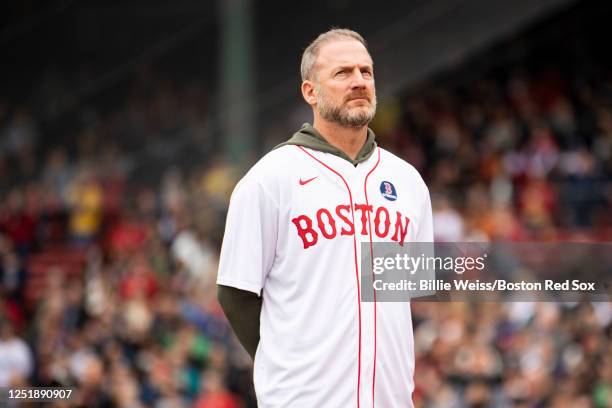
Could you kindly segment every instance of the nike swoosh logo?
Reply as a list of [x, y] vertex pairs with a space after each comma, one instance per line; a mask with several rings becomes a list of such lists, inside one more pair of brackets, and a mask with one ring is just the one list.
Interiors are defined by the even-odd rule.
[[302, 180], [300, 177], [299, 184], [303, 186], [304, 185], [312, 181], [318, 177], [319, 176], [315, 176], [315, 177], [305, 180]]

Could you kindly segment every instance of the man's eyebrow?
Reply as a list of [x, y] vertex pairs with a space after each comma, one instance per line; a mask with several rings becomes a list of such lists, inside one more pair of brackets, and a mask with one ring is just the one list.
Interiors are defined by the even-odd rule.
[[341, 65], [334, 67], [333, 71], [338, 70], [351, 69], [356, 66], [359, 66], [359, 68], [364, 69], [364, 68], [372, 70], [373, 69], [373, 65], [369, 64], [365, 65], [357, 64], [352, 64], [350, 65]]

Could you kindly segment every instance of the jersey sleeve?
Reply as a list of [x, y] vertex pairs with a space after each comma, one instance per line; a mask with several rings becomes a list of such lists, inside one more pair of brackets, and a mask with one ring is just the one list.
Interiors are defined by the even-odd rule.
[[260, 296], [265, 280], [274, 260], [277, 237], [277, 218], [278, 206], [260, 184], [256, 180], [244, 178], [238, 183], [231, 196], [220, 257], [217, 284], [253, 292]]
[[421, 220], [419, 224], [416, 236], [416, 242], [434, 242], [432, 208], [430, 196], [428, 189], [426, 188], [425, 194], [425, 198], [421, 209]]
[[[416, 234], [416, 240], [419, 250], [418, 252], [427, 259], [435, 257], [433, 227], [433, 221], [431, 201], [428, 189], [425, 186], [425, 195], [420, 212], [420, 220]], [[436, 277], [436, 273], [435, 268], [427, 266], [418, 271], [418, 279], [433, 282]], [[436, 296], [436, 290], [419, 290], [412, 295], [416, 298]]]

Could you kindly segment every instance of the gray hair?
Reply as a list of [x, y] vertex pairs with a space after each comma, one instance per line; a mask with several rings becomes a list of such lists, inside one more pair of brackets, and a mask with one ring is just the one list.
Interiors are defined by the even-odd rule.
[[304, 51], [301, 62], [301, 77], [303, 81], [312, 79], [313, 69], [321, 47], [323, 44], [332, 40], [355, 40], [363, 44], [367, 51], [367, 44], [363, 37], [358, 33], [349, 29], [332, 28], [328, 31], [319, 35], [314, 41], [312, 41]]

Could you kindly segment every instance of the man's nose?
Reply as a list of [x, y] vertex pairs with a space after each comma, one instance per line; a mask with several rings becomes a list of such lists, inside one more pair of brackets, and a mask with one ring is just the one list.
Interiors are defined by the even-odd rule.
[[363, 75], [363, 73], [359, 70], [355, 70], [355, 71], [352, 76], [351, 87], [352, 88], [365, 88], [366, 84], [366, 80]]

